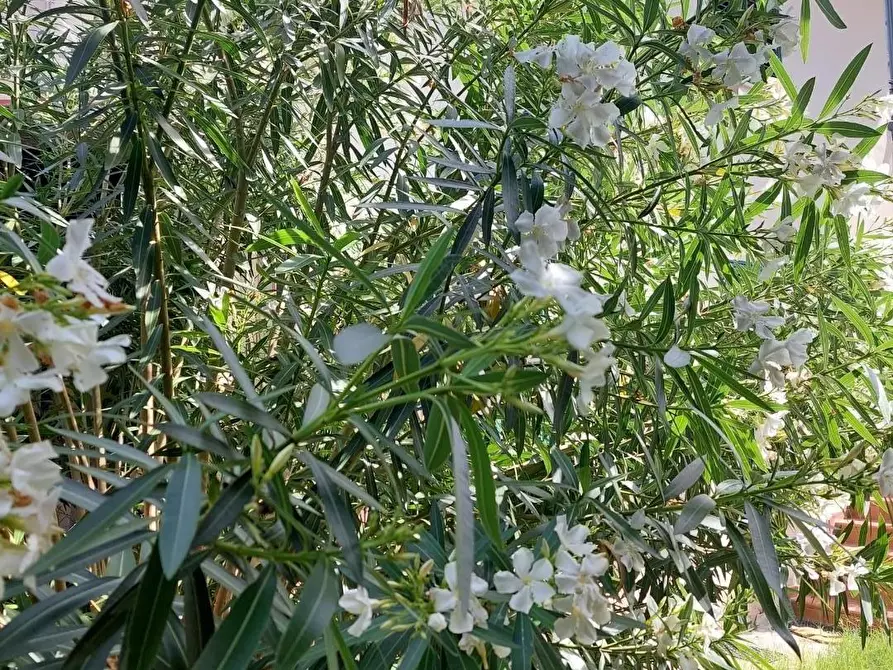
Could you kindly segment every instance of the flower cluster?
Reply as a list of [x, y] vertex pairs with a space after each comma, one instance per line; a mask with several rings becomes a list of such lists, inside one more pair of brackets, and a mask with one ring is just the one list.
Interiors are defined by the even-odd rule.
[[[556, 517], [555, 530], [559, 545], [553, 553], [545, 548], [539, 557], [528, 547], [520, 547], [511, 556], [512, 570], [497, 571], [493, 577], [494, 594], [487, 581], [472, 573], [467, 606], [461, 605], [456, 562], [448, 562], [444, 568], [443, 581], [427, 589], [424, 603], [420, 603], [427, 626], [437, 634], [446, 630], [459, 637], [458, 644], [460, 650], [486, 658], [487, 645], [474, 631], [488, 629], [490, 614], [484, 603], [498, 603], [507, 595], [509, 611], [527, 614], [536, 606], [548, 609], [561, 615], [555, 622], [554, 631], [559, 640], [572, 639], [581, 644], [594, 644], [598, 637], [598, 629], [612, 620], [611, 601], [601, 592], [600, 578], [607, 573], [611, 565], [607, 554], [596, 552], [596, 544], [589, 541], [590, 529], [582, 523], [569, 527], [565, 515]], [[370, 596], [365, 587], [346, 590], [339, 601], [340, 607], [357, 617], [348, 630], [354, 636], [361, 636], [371, 624], [374, 610], [390, 606]], [[616, 560], [630, 570], [644, 572], [644, 563], [641, 554], [619, 538], [607, 545]], [[500, 658], [509, 656], [511, 649], [492, 643], [493, 652]], [[433, 567], [430, 561], [419, 573], [428, 575]]]
[[[814, 146], [799, 140], [787, 143], [785, 147], [784, 160], [785, 171], [790, 178], [795, 181], [801, 194], [805, 196], [813, 196], [823, 187], [840, 187], [845, 175], [843, 170], [854, 166], [854, 158], [845, 145], [818, 136]], [[862, 196], [854, 192], [852, 203], [844, 203], [838, 206], [846, 209], [857, 206]]]
[[549, 119], [550, 132], [555, 140], [559, 141], [566, 134], [583, 149], [589, 146], [603, 147], [611, 140], [611, 128], [621, 114], [615, 103], [604, 101], [606, 91], [613, 89], [623, 96], [631, 96], [635, 92], [636, 74], [635, 67], [624, 56], [619, 46], [609, 41], [597, 47], [592, 43], [584, 43], [577, 35], [567, 35], [554, 46], [541, 46], [515, 53], [517, 60], [523, 63], [533, 62], [544, 68], [550, 68], [554, 57], [556, 70], [562, 85], [559, 97], [552, 109]]
[[10, 416], [18, 406], [27, 402], [32, 391], [49, 390], [60, 392], [63, 388], [63, 378], [70, 375], [77, 390], [87, 391], [105, 382], [107, 378], [106, 366], [123, 363], [127, 358], [124, 349], [131, 342], [126, 335], [100, 340], [100, 327], [106, 315], [127, 309], [119, 300], [107, 292], [107, 280], [83, 259], [83, 253], [88, 248], [92, 221], [81, 220], [70, 223], [63, 250], [47, 264], [46, 271], [55, 281], [64, 285], [67, 291], [55, 290], [51, 282], [36, 283], [30, 301], [23, 293], [0, 295], [0, 417]]
[[52, 535], [55, 531], [55, 511], [59, 496], [58, 484], [61, 480], [60, 468], [51, 461], [56, 455], [47, 441], [20, 446], [13, 452], [4, 439], [0, 436], [0, 601], [3, 596], [3, 577], [21, 577], [24, 572], [52, 542]]

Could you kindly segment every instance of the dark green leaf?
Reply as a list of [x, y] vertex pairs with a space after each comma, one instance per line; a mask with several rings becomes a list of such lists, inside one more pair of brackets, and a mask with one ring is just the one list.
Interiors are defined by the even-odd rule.
[[429, 289], [432, 288], [433, 280], [446, 256], [454, 232], [450, 229], [446, 229], [438, 238], [429, 250], [414, 276], [412, 281], [408, 288], [403, 301], [402, 312], [404, 318], [411, 316], [416, 310], [430, 295]]
[[518, 612], [516, 616], [513, 634], [513, 640], [516, 646], [512, 651], [511, 658], [511, 670], [530, 670], [534, 653], [534, 630], [532, 621], [528, 615]]
[[183, 580], [183, 618], [186, 634], [187, 657], [190, 664], [194, 664], [214, 634], [215, 628], [213, 610], [207, 585], [206, 579], [200, 567], [196, 567], [193, 571], [185, 576]]
[[219, 439], [190, 426], [172, 423], [164, 423], [156, 426], [158, 430], [181, 443], [216, 455], [226, 459], [237, 459], [242, 456], [236, 452], [226, 443]]
[[199, 462], [193, 454], [187, 454], [180, 459], [171, 475], [167, 489], [161, 529], [158, 542], [159, 555], [165, 576], [169, 579], [174, 579], [180, 566], [188, 553], [198, 526], [202, 502], [202, 470]]
[[[397, 336], [391, 340], [391, 348], [394, 366], [395, 380], [399, 380], [413, 374], [417, 373], [420, 369], [420, 363], [418, 353], [415, 347], [412, 339], [402, 336]], [[409, 392], [418, 391], [419, 385], [417, 378], [406, 383], [402, 387], [405, 392]]]
[[292, 432], [267, 412], [241, 400], [228, 395], [207, 392], [196, 394], [196, 398], [205, 405], [222, 412], [261, 426], [267, 429], [289, 437]]
[[413, 637], [404, 653], [397, 670], [416, 670], [425, 654], [428, 648], [428, 642], [426, 638], [422, 637]]
[[249, 470], [241, 475], [229, 486], [225, 489], [203, 518], [195, 535], [193, 546], [201, 546], [214, 542], [222, 531], [233, 524], [238, 518], [244, 508], [254, 497], [254, 488], [251, 477], [251, 471]]
[[300, 599], [286, 630], [280, 639], [276, 654], [275, 670], [290, 670], [295, 667], [314, 641], [320, 637], [329, 624], [338, 607], [338, 601], [340, 594], [340, 586], [332, 565], [324, 559], [317, 562], [304, 584]]
[[750, 502], [745, 501], [745, 512], [749, 527], [756, 560], [769, 586], [773, 589], [781, 600], [786, 597], [781, 578], [777, 553], [773, 542], [771, 526], [768, 518], [758, 511]]
[[242, 593], [234, 603], [228, 615], [210, 641], [193, 667], [193, 670], [245, 670], [257, 650], [257, 645], [270, 619], [270, 612], [276, 588], [276, 578], [274, 569], [270, 564]]
[[838, 29], [847, 29], [846, 25], [837, 13], [833, 7], [830, 0], [816, 0], [816, 2], [822, 12], [828, 20], [831, 25]]
[[449, 411], [443, 401], [436, 398], [432, 403], [427, 422], [424, 450], [425, 465], [429, 472], [434, 473], [445, 463], [450, 453], [449, 416]]
[[126, 623], [120, 658], [121, 670], [148, 670], [155, 667], [157, 654], [161, 646], [166, 624], [176, 593], [177, 578], [167, 579], [163, 571], [159, 548], [157, 544], [150, 557], [142, 579], [137, 590], [135, 603]]
[[89, 31], [83, 42], [82, 42], [73, 50], [66, 73], [65, 82], [66, 87], [70, 86], [87, 64], [100, 44], [111, 31], [118, 25], [117, 20]]

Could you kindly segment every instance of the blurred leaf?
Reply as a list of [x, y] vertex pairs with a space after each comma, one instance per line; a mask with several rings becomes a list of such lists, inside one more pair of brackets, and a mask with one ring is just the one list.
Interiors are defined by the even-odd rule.
[[87, 64], [101, 43], [110, 32], [115, 29], [118, 24], [117, 20], [89, 31], [85, 38], [72, 52], [65, 78], [65, 86], [67, 87], [71, 85]]
[[[150, 557], [145, 571], [136, 592], [136, 600], [127, 620], [121, 649], [120, 660], [121, 670], [143, 670], [155, 667], [157, 658], [166, 624], [176, 593], [177, 582], [175, 572], [173, 578], [166, 578], [162, 566], [161, 547], [156, 545]], [[177, 474], [176, 469], [172, 480]]]
[[313, 569], [304, 583], [299, 602], [291, 617], [288, 627], [280, 639], [276, 654], [275, 669], [290, 669], [296, 667], [313, 642], [319, 639], [337, 611], [340, 592], [340, 585], [332, 565], [325, 559], [321, 559], [314, 565]]
[[678, 535], [683, 535], [695, 529], [704, 519], [709, 514], [716, 508], [716, 503], [708, 494], [698, 494], [688, 501], [679, 516], [674, 526], [674, 532]]

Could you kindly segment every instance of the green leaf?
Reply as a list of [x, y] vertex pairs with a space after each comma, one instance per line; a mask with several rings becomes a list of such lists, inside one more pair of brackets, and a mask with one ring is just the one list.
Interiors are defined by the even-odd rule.
[[728, 372], [720, 361], [712, 356], [708, 355], [697, 355], [697, 361], [715, 375], [731, 390], [752, 403], [756, 406], [770, 412], [775, 412], [777, 408], [770, 404], [741, 383], [735, 375]]
[[[49, 596], [25, 609], [0, 630], [0, 657], [4, 657], [21, 643], [41, 634], [63, 618], [73, 614], [93, 600], [111, 591], [121, 580], [114, 578], [104, 578], [86, 581]], [[27, 649], [15, 651], [15, 656], [26, 655]]]
[[745, 512], [751, 534], [751, 538], [757, 562], [769, 586], [773, 589], [780, 599], [786, 598], [781, 578], [777, 553], [772, 538], [771, 526], [768, 518], [757, 510], [750, 502], [745, 501]]
[[397, 670], [415, 670], [419, 665], [425, 655], [428, 648], [428, 642], [426, 638], [417, 636], [412, 638], [404, 653]]
[[355, 519], [352, 511], [346, 504], [329, 473], [315, 458], [304, 460], [313, 474], [326, 518], [338, 543], [344, 552], [346, 563], [355, 581], [360, 581], [362, 574], [362, 557]]
[[270, 414], [264, 410], [231, 396], [216, 393], [207, 392], [196, 394], [196, 398], [205, 405], [229, 415], [239, 418], [285, 436], [290, 436], [291, 432]]
[[172, 189], [178, 186], [178, 182], [172, 167], [165, 154], [161, 146], [152, 134], [148, 134], [147, 139], [149, 152], [152, 159], [165, 181]]
[[428, 417], [424, 447], [424, 455], [425, 465], [429, 472], [434, 473], [445, 463], [450, 454], [449, 411], [442, 399], [437, 398], [432, 403]]
[[268, 565], [253, 583], [249, 585], [236, 600], [227, 616], [202, 653], [192, 670], [245, 670], [256, 653], [258, 643], [270, 620], [270, 612], [276, 588], [276, 580], [275, 571], [272, 565]]
[[771, 626], [799, 657], [800, 653], [799, 647], [793, 635], [779, 613], [772, 595], [773, 591], [769, 587], [753, 553], [747, 545], [739, 530], [734, 523], [727, 521], [726, 526], [726, 531], [738, 556], [748, 580], [749, 585], [753, 588], [759, 602]]
[[669, 484], [664, 491], [664, 500], [671, 500], [686, 491], [700, 479], [705, 470], [705, 465], [703, 459], [696, 458], [685, 466]]
[[847, 28], [846, 24], [842, 20], [833, 7], [830, 0], [816, 0], [816, 2], [822, 12], [828, 20], [831, 25], [838, 29], [842, 30]]
[[430, 318], [418, 315], [411, 315], [402, 325], [403, 330], [410, 330], [429, 335], [460, 349], [459, 350], [477, 348], [476, 343], [465, 335]]
[[155, 667], [156, 660], [176, 592], [177, 581], [175, 577], [171, 579], [166, 578], [162, 566], [160, 547], [157, 544], [151, 555], [136, 594], [136, 601], [126, 622], [120, 657], [121, 670], [148, 670]]
[[794, 274], [795, 280], [799, 279], [815, 237], [817, 222], [817, 213], [814, 201], [810, 200], [806, 205], [802, 217], [802, 224], [798, 233], [795, 246], [794, 263]]
[[788, 127], [792, 129], [799, 127], [803, 119], [814, 90], [816, 79], [813, 77], [804, 83], [797, 95], [793, 105]]
[[169, 579], [174, 579], [180, 566], [188, 553], [197, 529], [202, 503], [202, 472], [200, 463], [193, 454], [187, 454], [178, 461], [167, 486], [161, 529], [158, 542], [159, 555], [165, 576]]
[[516, 615], [513, 633], [513, 640], [516, 646], [512, 651], [511, 658], [511, 670], [530, 670], [534, 653], [534, 627], [529, 615], [519, 612]]
[[669, 333], [672, 328], [675, 316], [675, 298], [673, 286], [671, 278], [667, 277], [662, 286], [662, 310], [661, 321], [657, 332], [654, 341], [659, 342], [663, 340]]
[[118, 25], [117, 20], [94, 29], [89, 32], [82, 43], [73, 50], [66, 73], [65, 82], [66, 87], [70, 86], [78, 76], [87, 64], [100, 44], [111, 31]]
[[845, 301], [832, 294], [830, 298], [836, 309], [844, 314], [849, 322], [856, 328], [864, 342], [870, 346], [874, 344], [875, 340], [872, 327], [866, 322], [852, 306]]
[[829, 137], [836, 134], [844, 137], [855, 138], [871, 138], [883, 135], [885, 128], [878, 128], [849, 121], [835, 121], [822, 122], [812, 127], [815, 132], [821, 133]]
[[243, 457], [237, 453], [225, 442], [190, 426], [173, 423], [164, 423], [156, 426], [158, 430], [176, 441], [203, 451], [214, 454], [228, 460], [237, 460]]
[[193, 546], [200, 546], [214, 542], [222, 531], [236, 521], [244, 508], [254, 498], [254, 488], [251, 477], [251, 471], [247, 470], [225, 489], [206, 514], [202, 520], [194, 538]]
[[795, 101], [797, 97], [797, 91], [796, 86], [777, 55], [773, 51], [768, 51], [769, 56], [770, 65], [776, 77], [780, 82], [791, 102]]
[[186, 635], [186, 652], [189, 663], [194, 664], [214, 634], [215, 628], [213, 610], [205, 576], [198, 565], [195, 569], [183, 578], [183, 619]]
[[298, 458], [315, 472], [315, 468], [321, 469], [333, 483], [341, 488], [347, 493], [354, 496], [373, 509], [380, 512], [386, 511], [377, 500], [362, 488], [355, 483], [348, 477], [306, 451], [303, 451], [298, 454]]
[[858, 76], [869, 54], [872, 45], [868, 45], [857, 54], [847, 66], [836, 83], [831, 93], [818, 118], [824, 118], [838, 107], [844, 100]]
[[431, 293], [432, 280], [437, 273], [446, 256], [453, 234], [452, 229], [446, 229], [438, 238], [429, 250], [421, 264], [406, 292], [401, 311], [404, 319], [408, 319]]
[[716, 505], [715, 501], [707, 494], [698, 494], [688, 501], [682, 511], [674, 526], [674, 533], [678, 535], [683, 535], [695, 529], [704, 519], [709, 514], [715, 509]]
[[26, 574], [39, 574], [54, 567], [63, 561], [83, 550], [84, 543], [93, 540], [95, 535], [116, 523], [123, 517], [130, 517], [130, 510], [135, 504], [151, 494], [169, 472], [170, 466], [166, 465], [151, 471], [110, 495], [100, 507], [90, 513], [74, 526], [64, 538], [52, 547], [33, 565], [29, 568]]
[[810, 42], [810, 0], [802, 0], [800, 14], [800, 44], [801, 58], [804, 63], [808, 61], [809, 48]]
[[121, 223], [124, 225], [128, 224], [133, 214], [140, 190], [143, 165], [143, 150], [142, 143], [136, 138], [132, 139], [131, 155], [127, 167], [124, 182], [124, 189], [122, 195], [122, 214]]
[[295, 667], [314, 641], [320, 638], [338, 608], [338, 601], [340, 594], [340, 584], [332, 566], [327, 559], [322, 559], [315, 564], [313, 569], [304, 583], [299, 602], [277, 647], [275, 669], [280, 670], [290, 670]]
[[502, 547], [502, 542], [498, 511], [496, 500], [496, 489], [487, 444], [484, 440], [475, 419], [467, 407], [461, 402], [451, 399], [451, 413], [458, 419], [467, 443], [474, 477], [476, 502], [482, 525], [496, 548]]
[[[418, 353], [411, 339], [403, 336], [397, 336], [391, 340], [391, 348], [394, 367], [395, 379], [396, 381], [419, 372], [420, 368], [420, 363]], [[402, 385], [404, 392], [411, 392], [418, 391], [420, 385], [417, 378]]]

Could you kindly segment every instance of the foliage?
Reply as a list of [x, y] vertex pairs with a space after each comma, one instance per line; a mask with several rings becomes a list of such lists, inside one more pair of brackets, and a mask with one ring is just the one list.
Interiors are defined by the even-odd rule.
[[[113, 656], [122, 668], [491, 667], [733, 668], [760, 658], [739, 639], [751, 598], [792, 647], [789, 582], [803, 595], [859, 599], [863, 632], [886, 617], [881, 594], [891, 581], [886, 527], [853, 550], [827, 535], [822, 501], [879, 502], [874, 477], [889, 441], [890, 410], [883, 384], [891, 357], [889, 250], [865, 203], [885, 196], [887, 176], [861, 163], [883, 133], [885, 105], [848, 96], [868, 51], [851, 62], [817, 117], [808, 112], [814, 81], [796, 91], [779, 58], [807, 42], [808, 12], [794, 25], [770, 1], [683, 2], [679, 18], [661, 0], [444, 4], [214, 0], [85, 2], [37, 13], [21, 2], [7, 2], [0, 31], [9, 106], [0, 106], [6, 179], [0, 188], [2, 274], [9, 295], [69, 281], [51, 271], [70, 221], [95, 220], [91, 261], [135, 312], [109, 314], [102, 333], [132, 337], [132, 354], [102, 387], [39, 391], [4, 425], [15, 448], [19, 432], [52, 440], [65, 474], [56, 513], [74, 516], [57, 542], [6, 583], [0, 661], [19, 667], [101, 667]], [[21, 545], [23, 537], [0, 525], [0, 541]], [[843, 27], [828, 1], [812, 4]]]

